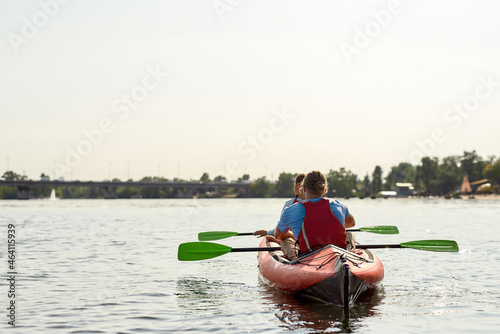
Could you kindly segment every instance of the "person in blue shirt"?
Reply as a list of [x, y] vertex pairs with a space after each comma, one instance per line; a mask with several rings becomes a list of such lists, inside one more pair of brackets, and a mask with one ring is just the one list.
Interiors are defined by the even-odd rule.
[[[311, 171], [305, 177], [302, 183], [302, 187], [304, 195], [304, 201], [300, 203], [296, 203], [284, 209], [275, 230], [275, 238], [280, 239], [285, 238], [287, 233], [292, 233], [294, 240], [298, 240], [306, 214], [305, 206], [301, 203], [309, 202], [319, 202], [327, 191], [327, 183], [326, 178], [320, 171]], [[333, 214], [343, 226], [345, 228], [355, 227], [355, 220], [345, 204], [333, 199], [327, 199], [331, 210]], [[293, 244], [289, 242], [285, 243], [282, 242], [282, 247], [284, 252], [288, 259], [292, 260], [297, 257], [299, 249], [295, 242]], [[352, 247], [354, 244], [353, 240], [349, 240]]]
[[288, 207], [298, 202], [300, 202], [304, 200], [304, 195], [302, 189], [302, 182], [306, 175], [305, 173], [301, 173], [296, 176], [295, 179], [293, 191], [295, 195], [295, 197], [290, 199], [286, 201], [282, 209], [281, 214]]
[[[254, 235], [259, 236], [266, 236], [267, 239], [281, 244], [291, 244], [284, 247], [291, 250], [296, 241], [291, 231], [285, 234], [279, 239], [274, 238], [275, 228], [270, 230], [258, 230], [254, 232]], [[282, 209], [281, 214], [283, 213], [285, 209], [294, 204], [300, 202], [304, 200], [304, 195], [302, 189], [302, 182], [305, 177], [306, 173], [301, 173], [296, 176], [295, 179], [293, 191], [294, 191], [295, 197], [290, 199], [286, 201]], [[293, 255], [292, 253], [288, 255]]]

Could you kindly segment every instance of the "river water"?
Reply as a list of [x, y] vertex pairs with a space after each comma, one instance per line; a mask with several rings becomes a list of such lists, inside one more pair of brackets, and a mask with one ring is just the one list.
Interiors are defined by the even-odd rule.
[[[374, 249], [386, 268], [383, 284], [372, 296], [360, 301], [347, 315], [340, 309], [275, 290], [262, 283], [258, 274], [256, 253], [231, 253], [207, 261], [181, 262], [177, 261], [177, 247], [181, 242], [196, 241], [199, 231], [222, 230], [244, 232], [272, 228], [277, 221], [284, 199], [191, 199], [139, 200], [58, 200], [0, 201], [0, 217], [2, 232], [0, 244], [2, 285], [0, 294], [1, 332], [18, 333], [159, 333], [192, 332], [268, 333], [285, 332], [307, 333], [320, 332], [369, 333], [489, 333], [496, 332], [500, 324], [500, 256], [498, 250], [500, 231], [500, 200], [388, 199], [344, 200], [356, 218], [358, 227], [374, 225], [397, 225], [400, 235], [356, 234], [361, 243], [395, 243], [423, 239], [455, 239], [460, 247], [460, 253], [440, 253], [406, 249]], [[16, 237], [15, 298], [9, 298], [7, 238], [9, 224], [14, 224]], [[256, 247], [259, 240], [251, 236], [224, 239], [219, 242], [234, 247]], [[8, 325], [10, 300], [15, 302], [15, 327]]]

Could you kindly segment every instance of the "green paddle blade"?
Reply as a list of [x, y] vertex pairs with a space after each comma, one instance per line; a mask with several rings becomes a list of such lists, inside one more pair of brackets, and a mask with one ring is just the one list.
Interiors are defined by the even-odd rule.
[[452, 240], [419, 240], [417, 241], [413, 241], [409, 242], [401, 243], [401, 248], [410, 248], [414, 249], [430, 251], [445, 252], [458, 252], [459, 250], [458, 244]]
[[362, 227], [358, 229], [361, 231], [374, 233], [383, 234], [398, 234], [399, 232], [398, 228], [395, 226], [382, 225], [380, 226], [376, 226]]
[[183, 261], [194, 261], [208, 259], [216, 257], [231, 252], [231, 247], [219, 244], [207, 242], [189, 242], [180, 244], [178, 250], [178, 260]]
[[222, 231], [210, 231], [208, 232], [200, 232], [198, 235], [198, 240], [201, 241], [208, 241], [222, 239], [238, 235], [238, 233], [236, 232]]

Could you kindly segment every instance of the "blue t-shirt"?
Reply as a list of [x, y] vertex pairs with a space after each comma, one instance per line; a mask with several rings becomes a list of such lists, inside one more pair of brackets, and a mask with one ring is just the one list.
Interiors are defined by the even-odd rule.
[[[302, 226], [303, 221], [305, 217], [305, 206], [299, 203], [296, 203], [288, 207], [283, 210], [280, 220], [278, 223], [278, 227], [282, 233], [286, 233], [290, 229], [297, 240]], [[349, 213], [347, 206], [343, 203], [333, 199], [327, 199], [330, 203], [330, 207], [334, 215], [338, 218], [341, 223], [345, 226], [345, 218], [348, 217]], [[322, 198], [314, 198], [306, 201], [317, 202]]]
[[[281, 217], [281, 215], [286, 208], [296, 203], [293, 202], [296, 200], [299, 202], [302, 202], [303, 200], [297, 197], [295, 197], [286, 201], [284, 205], [280, 214]], [[272, 229], [268, 231], [267, 232], [268, 235], [274, 235], [275, 231], [275, 228]]]
[[286, 201], [283, 207], [280, 216], [286, 208], [296, 203], [293, 202], [296, 200], [298, 201], [296, 202], [302, 202], [303, 200], [297, 197], [293, 197], [295, 198], [292, 198]]

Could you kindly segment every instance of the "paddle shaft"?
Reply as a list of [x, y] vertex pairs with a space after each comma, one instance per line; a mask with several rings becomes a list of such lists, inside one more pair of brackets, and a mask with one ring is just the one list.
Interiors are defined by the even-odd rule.
[[231, 252], [243, 252], [260, 251], [276, 251], [281, 250], [281, 247], [256, 247], [252, 248], [231, 248]]
[[356, 245], [356, 248], [363, 249], [380, 248], [404, 248], [399, 244], [380, 244], [378, 245]]
[[[262, 251], [276, 251], [281, 250], [281, 247], [256, 247], [252, 248], [231, 248], [231, 252], [243, 252]], [[403, 247], [399, 244], [382, 244], [378, 245], [356, 245], [356, 248], [361, 249], [382, 248], [401, 248]]]

